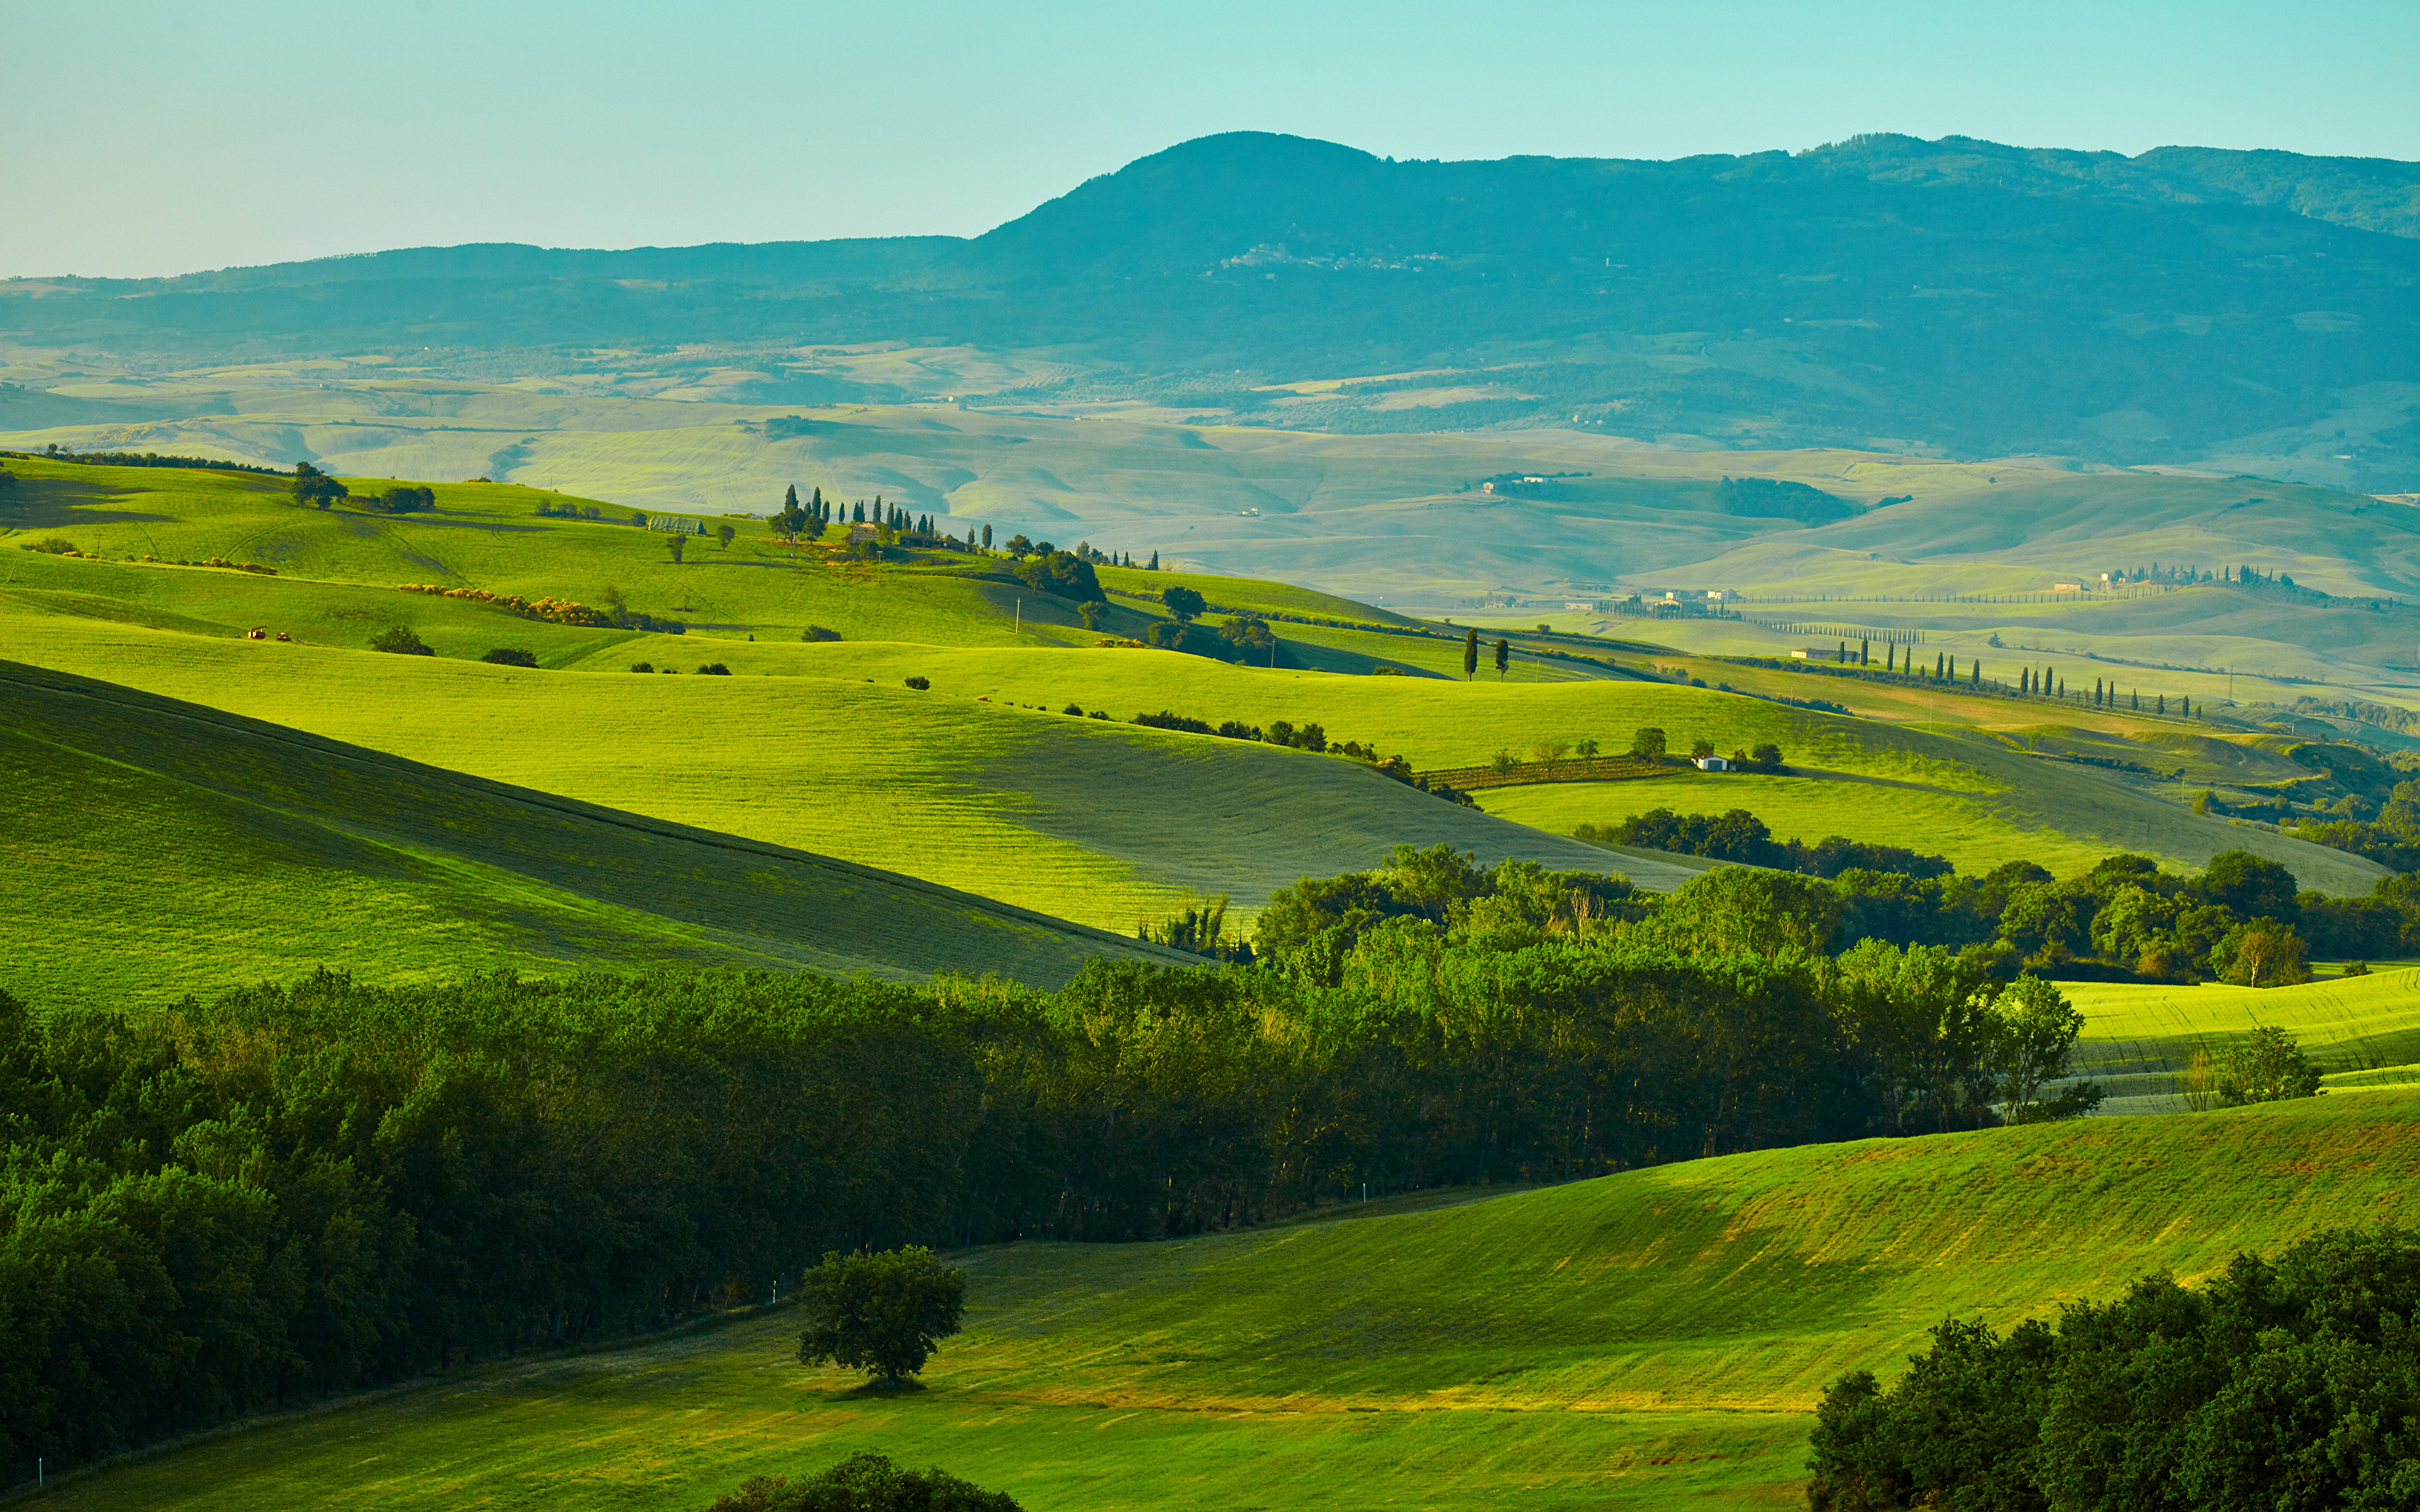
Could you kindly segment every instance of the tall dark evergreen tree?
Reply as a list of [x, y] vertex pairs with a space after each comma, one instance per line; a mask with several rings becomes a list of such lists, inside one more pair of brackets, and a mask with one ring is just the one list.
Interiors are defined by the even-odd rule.
[[1498, 673], [1499, 683], [1503, 680], [1509, 666], [1509, 640], [1500, 638], [1495, 642], [1494, 653], [1495, 668]]
[[1466, 629], [1463, 656], [1463, 667], [1466, 681], [1474, 679], [1479, 657], [1479, 640], [1475, 627]]

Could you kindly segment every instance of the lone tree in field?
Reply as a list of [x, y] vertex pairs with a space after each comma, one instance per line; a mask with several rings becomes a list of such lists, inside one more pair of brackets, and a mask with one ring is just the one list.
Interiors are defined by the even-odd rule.
[[684, 560], [687, 536], [676, 533], [668, 536], [667, 543], [672, 562], [675, 564], [680, 564]]
[[2314, 1096], [2319, 1089], [2322, 1072], [2303, 1053], [2295, 1037], [2282, 1026], [2263, 1026], [2222, 1053], [2217, 1062], [2218, 1098], [2222, 1105], [2230, 1106]]
[[827, 1254], [821, 1265], [806, 1274], [805, 1299], [808, 1325], [800, 1340], [799, 1358], [804, 1365], [837, 1364], [845, 1368], [862, 1369], [895, 1390], [907, 1376], [920, 1373], [939, 1340], [960, 1332], [966, 1282], [962, 1271], [941, 1265], [929, 1249], [911, 1246], [870, 1255]]
[[1643, 727], [1635, 732], [1631, 750], [1632, 757], [1649, 761], [1659, 761], [1665, 757], [1667, 750], [1667, 733], [1659, 727]]
[[716, 531], [719, 546], [723, 548], [728, 548], [736, 537], [737, 532], [734, 526], [726, 522], [719, 525]]
[[1466, 681], [1474, 679], [1479, 658], [1479, 642], [1476, 628], [1466, 628], [1463, 656], [1463, 667]]
[[1205, 610], [1207, 602], [1200, 593], [1187, 587], [1177, 585], [1163, 590], [1160, 595], [1163, 604], [1179, 623], [1188, 623]]
[[1499, 684], [1503, 680], [1509, 665], [1509, 640], [1499, 638], [1496, 642], [1494, 648], [1494, 660], [1495, 670], [1498, 672]]

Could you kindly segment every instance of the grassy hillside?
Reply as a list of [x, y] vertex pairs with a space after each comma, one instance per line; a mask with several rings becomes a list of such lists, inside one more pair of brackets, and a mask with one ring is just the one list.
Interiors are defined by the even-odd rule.
[[[925, 675], [938, 695], [1131, 716], [1159, 707], [1210, 720], [1314, 722], [1430, 768], [1471, 764], [1546, 740], [1625, 747], [1633, 729], [1657, 724], [1680, 746], [1702, 734], [1725, 750], [1771, 739], [1808, 768], [1909, 781], [1962, 795], [1961, 856], [2005, 858], [2037, 833], [2046, 856], [2133, 848], [2192, 866], [2239, 844], [2283, 859], [2314, 887], [2363, 892], [2377, 871], [2343, 855], [2183, 813], [2182, 789], [2020, 756], [2010, 741], [2059, 750], [2114, 736], [2149, 764], [2203, 781], [2241, 779], [2248, 748], [2209, 739], [2202, 726], [1758, 668], [1683, 662], [1767, 701], [1637, 678], [1652, 651], [1572, 661], [1541, 655], [1593, 642], [1528, 635], [1507, 681], [1460, 682], [1460, 648], [1450, 636], [1411, 636], [1401, 617], [1281, 585], [1108, 569], [1115, 632], [1139, 631], [1156, 588], [1184, 581], [1223, 605], [1350, 622], [1341, 626], [1278, 626], [1311, 665], [1367, 671], [1384, 659], [1427, 676], [1344, 677], [1245, 669], [1158, 653], [1098, 650], [1064, 602], [988, 578], [997, 563], [963, 558], [928, 567], [850, 567], [745, 534], [727, 548], [703, 541], [676, 566], [659, 536], [623, 525], [536, 516], [554, 496], [496, 485], [444, 486], [429, 517], [295, 509], [272, 479], [160, 469], [94, 469], [31, 461], [17, 502], [30, 540], [46, 519], [109, 561], [0, 549], [0, 609], [27, 659], [230, 706], [539, 787], [597, 760], [582, 752], [483, 754], [454, 748], [411, 698], [388, 714], [345, 712], [285, 675], [240, 695], [213, 681], [208, 657], [155, 685], [145, 669], [187, 637], [228, 640], [254, 625], [293, 633], [280, 666], [315, 666], [311, 647], [361, 645], [389, 625], [410, 625], [449, 662], [504, 644], [530, 648], [546, 668], [620, 673], [638, 659], [688, 671], [710, 659], [741, 673], [892, 687]], [[1191, 887], [1257, 898], [1301, 872], [1368, 863], [1408, 821], [1399, 816], [1330, 845], [1331, 825], [1263, 818], [1259, 793], [1199, 800], [1219, 816], [1169, 828], [1162, 793], [1118, 798], [1085, 762], [1007, 764], [980, 755], [997, 742], [942, 725], [866, 732], [863, 760], [836, 761], [854, 733], [820, 757], [802, 745], [788, 761], [819, 772], [817, 802], [766, 804], [770, 839], [884, 865], [892, 833], [947, 813], [935, 841], [907, 846], [918, 873], [970, 887], [1015, 855], [1020, 903], [1121, 930]], [[406, 580], [613, 602], [695, 625], [678, 638], [540, 624], [466, 601], [396, 590]], [[713, 759], [683, 730], [622, 754], [627, 774], [581, 792], [595, 801], [662, 811], [633, 794], [689, 780], [626, 768], [691, 770]], [[950, 801], [903, 820], [894, 814], [888, 772], [923, 772]], [[284, 563], [277, 577], [169, 564], [199, 554]], [[1796, 710], [1768, 699], [1823, 697], [1900, 726]], [[810, 701], [775, 724], [823, 717], [836, 689], [780, 695]], [[1876, 821], [1905, 825], [1921, 803], [1909, 796]], [[841, 643], [800, 643], [809, 624], [839, 629]], [[650, 709], [685, 698], [668, 687], [643, 696]], [[1470, 837], [1482, 852], [1511, 843], [1501, 832]], [[721, 821], [692, 807], [673, 816], [710, 825]], [[1441, 821], [1422, 810], [1409, 824], [1426, 835]], [[970, 801], [985, 815], [954, 833]]]
[[1158, 1244], [1013, 1246], [962, 1256], [972, 1278], [967, 1335], [949, 1342], [914, 1396], [866, 1396], [842, 1373], [795, 1365], [795, 1315], [773, 1312], [712, 1334], [562, 1360], [497, 1365], [396, 1398], [273, 1426], [90, 1476], [53, 1491], [61, 1507], [284, 1509], [341, 1504], [383, 1511], [511, 1504], [573, 1484], [591, 1499], [634, 1508], [691, 1508], [750, 1473], [811, 1470], [861, 1448], [946, 1467], [1041, 1507], [1180, 1507], [1787, 1506], [1794, 1504], [1809, 1410], [1825, 1382], [1854, 1366], [1891, 1370], [1943, 1316], [2037, 1317], [2164, 1265], [2189, 1280], [2328, 1225], [2412, 1220], [2408, 1194], [2420, 1171], [2420, 1096], [2350, 1092], [2322, 1100], [2181, 1119], [2118, 1119], [1763, 1152], [1659, 1167], [1425, 1211], [1330, 1209], [1328, 1219]]
[[[799, 667], [822, 658], [818, 675], [763, 676], [732, 647], [732, 678], [517, 670], [470, 662], [193, 637], [137, 626], [0, 615], [0, 643], [30, 646], [42, 664], [200, 702], [501, 781], [907, 873], [1125, 933], [1193, 895], [1229, 892], [1249, 910], [1277, 886], [1380, 862], [1395, 844], [1449, 842], [1491, 863], [1509, 854], [1564, 869], [1608, 870], [1606, 853], [1439, 802], [1346, 760], [1052, 714], [1070, 694], [1062, 675], [1054, 698], [981, 700], [951, 677], [945, 653], [897, 647], [759, 645], [754, 654]], [[1268, 679], [1169, 652], [1025, 653], [1062, 671], [1096, 663]], [[1623, 857], [1617, 867], [1643, 886], [1671, 887], [1703, 865]], [[1279, 673], [1275, 683], [1343, 687], [1395, 681]], [[907, 689], [901, 666], [932, 671], [931, 691]]]
[[11, 662], [0, 662], [0, 757], [12, 819], [0, 841], [0, 905], [29, 945], [8, 966], [8, 990], [42, 1003], [105, 1003], [300, 975], [324, 963], [379, 980], [415, 980], [494, 965], [546, 972], [568, 965], [711, 965], [872, 973], [906, 980], [950, 969], [1057, 985], [1095, 954], [1182, 961], [1176, 954], [889, 872], [472, 777], [192, 703]]
[[2215, 983], [2183, 988], [2126, 984], [2066, 984], [2062, 988], [2087, 1021], [2074, 1058], [2079, 1073], [2101, 1079], [2110, 1096], [2103, 1107], [2114, 1113], [2183, 1112], [2177, 1078], [2198, 1051], [2214, 1055], [2257, 1026], [2276, 1026], [2292, 1031], [2305, 1051], [2328, 1073], [2326, 1086], [2339, 1090], [2420, 1082], [2420, 975], [2409, 968], [2379, 971], [2365, 977], [2333, 977], [2299, 986], [2256, 990]]

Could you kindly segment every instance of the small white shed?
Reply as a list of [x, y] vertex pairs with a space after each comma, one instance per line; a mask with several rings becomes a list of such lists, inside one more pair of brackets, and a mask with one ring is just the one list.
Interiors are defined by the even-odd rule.
[[1728, 771], [1731, 769], [1730, 761], [1725, 757], [1709, 755], [1694, 758], [1695, 764], [1699, 769], [1708, 771]]

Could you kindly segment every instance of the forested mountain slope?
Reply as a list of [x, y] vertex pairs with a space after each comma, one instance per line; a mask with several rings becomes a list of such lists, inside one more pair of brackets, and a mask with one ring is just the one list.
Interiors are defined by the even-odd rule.
[[[1654, 162], [1533, 158], [1466, 162], [1392, 162], [1333, 144], [1243, 131], [1188, 142], [1097, 178], [982, 237], [592, 253], [440, 248], [144, 282], [29, 278], [0, 285], [0, 330], [29, 345], [204, 359], [244, 348], [302, 354], [394, 346], [424, 363], [530, 369], [540, 347], [884, 342], [1057, 349], [1070, 371], [1054, 382], [1250, 414], [1250, 383], [1396, 376], [1289, 422], [1346, 430], [1449, 430], [1525, 421], [1727, 445], [1884, 444], [1974, 455], [2051, 451], [2130, 463], [2257, 451], [2367, 424], [2341, 449], [2373, 491], [2420, 479], [2408, 422], [2420, 368], [2420, 263], [2411, 164], [2173, 148], [2137, 158], [1877, 135], [1805, 151]], [[906, 383], [821, 378], [821, 398], [918, 396]]]

